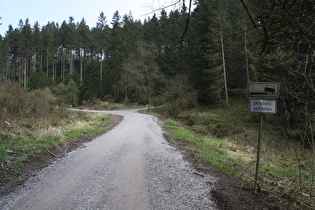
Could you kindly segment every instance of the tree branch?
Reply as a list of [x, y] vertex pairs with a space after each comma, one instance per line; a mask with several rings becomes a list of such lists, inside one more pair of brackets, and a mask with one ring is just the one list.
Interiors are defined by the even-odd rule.
[[182, 43], [184, 42], [184, 37], [188, 30], [189, 23], [190, 19], [191, 12], [192, 0], [190, 0], [189, 3], [188, 16], [187, 14], [186, 25], [185, 30], [182, 35], [180, 42], [180, 43], [182, 47]]
[[44, 147], [48, 153], [54, 157], [58, 157], [50, 151], [45, 145]]
[[240, 0], [244, 8], [245, 9], [248, 16], [254, 27], [257, 31], [258, 33], [259, 31], [257, 28], [258, 26], [255, 22], [252, 16], [251, 17], [251, 13], [250, 13], [248, 8], [244, 1], [245, 0]]
[[180, 3], [181, 0], [180, 0], [176, 1], [176, 2], [171, 4], [167, 6], [165, 6], [161, 8], [155, 9], [150, 12], [143, 15], [141, 16], [146, 16], [156, 12], [156, 11], [163, 10], [170, 7], [175, 6], [175, 5]]

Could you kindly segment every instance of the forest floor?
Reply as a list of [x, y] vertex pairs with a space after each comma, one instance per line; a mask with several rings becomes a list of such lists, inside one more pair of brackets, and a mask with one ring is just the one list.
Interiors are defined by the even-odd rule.
[[[188, 150], [184, 149], [186, 144], [190, 144], [186, 140], [173, 138], [165, 132], [165, 137], [170, 145], [182, 151], [184, 158], [192, 164], [201, 176], [207, 174], [216, 177], [216, 182], [215, 187], [211, 192], [211, 197], [220, 209], [290, 209], [289, 203], [282, 203], [266, 194], [256, 193], [251, 189], [245, 189], [242, 185], [241, 181], [230, 177], [220, 172], [218, 172], [208, 163], [195, 156], [195, 154]], [[64, 156], [66, 152], [82, 147], [84, 143], [90, 141], [94, 138], [90, 137], [88, 133], [81, 138], [58, 147], [59, 148], [52, 149], [30, 160], [26, 163], [18, 180], [12, 182], [0, 187], [0, 197], [15, 190], [18, 186], [22, 185], [27, 178], [34, 175], [38, 170], [48, 165], [58, 158]], [[112, 115], [108, 122], [104, 126], [112, 128], [116, 126], [122, 119], [120, 116]], [[109, 128], [106, 132], [110, 130]]]

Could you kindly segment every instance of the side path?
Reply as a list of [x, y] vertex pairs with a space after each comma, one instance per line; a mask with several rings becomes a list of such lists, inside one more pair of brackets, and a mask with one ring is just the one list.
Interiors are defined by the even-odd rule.
[[163, 137], [163, 132], [156, 117], [137, 113], [136, 110], [126, 110], [122, 111], [106, 111], [106, 113], [116, 114], [124, 116], [124, 120], [112, 130], [88, 143], [84, 147], [71, 152], [47, 167], [42, 169], [39, 173], [32, 177], [18, 190], [0, 199], [0, 209], [140, 209], [216, 209], [215, 205], [210, 198], [211, 184], [216, 180], [210, 176], [201, 177], [193, 173], [194, 171], [187, 162], [183, 160], [181, 154], [168, 144]]

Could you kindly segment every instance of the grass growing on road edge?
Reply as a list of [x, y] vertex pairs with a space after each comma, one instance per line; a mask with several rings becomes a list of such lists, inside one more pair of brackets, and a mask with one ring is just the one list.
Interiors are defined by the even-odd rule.
[[74, 141], [86, 134], [92, 137], [98, 135], [109, 128], [103, 126], [110, 117], [110, 115], [102, 113], [88, 113], [72, 111], [68, 113], [68, 118], [58, 123], [58, 126], [54, 127], [51, 126], [47, 128], [35, 131], [28, 136], [14, 136], [10, 135], [9, 138], [0, 137], [0, 184], [7, 182], [15, 178], [19, 174], [19, 170], [28, 159], [42, 153], [47, 152], [46, 149], [57, 147], [70, 141]]
[[[243, 110], [223, 109], [218, 109], [201, 112], [192, 112], [182, 114], [177, 121], [170, 119], [166, 120], [166, 127], [170, 132], [173, 137], [187, 140], [193, 143], [184, 146], [186, 150], [190, 150], [200, 158], [208, 162], [218, 170], [242, 180], [244, 187], [254, 189], [254, 182], [257, 146], [258, 126], [258, 117], [254, 115], [248, 114]], [[281, 200], [285, 198], [290, 201], [293, 207], [304, 206], [315, 206], [314, 200], [311, 193], [313, 192], [311, 181], [312, 174], [311, 169], [314, 163], [312, 151], [300, 147], [293, 142], [286, 139], [277, 126], [269, 124], [271, 116], [267, 116], [264, 120], [263, 131], [263, 140], [261, 158], [261, 162], [258, 182], [263, 191]]]
[[165, 127], [171, 130], [171, 134], [173, 137], [188, 140], [194, 144], [185, 147], [185, 149], [191, 150], [193, 152], [199, 157], [212, 164], [219, 170], [230, 175], [235, 176], [237, 168], [232, 166], [240, 166], [245, 164], [245, 160], [241, 156], [237, 157], [234, 156], [229, 153], [226, 148], [227, 148], [231, 145], [222, 139], [213, 137], [208, 137], [185, 128], [179, 123], [173, 120], [168, 119]]

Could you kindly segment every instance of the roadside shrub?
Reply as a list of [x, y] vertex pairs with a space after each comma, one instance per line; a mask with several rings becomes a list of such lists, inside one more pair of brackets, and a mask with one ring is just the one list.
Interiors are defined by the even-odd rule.
[[19, 120], [27, 111], [26, 112], [27, 102], [27, 92], [21, 87], [17, 84], [9, 83], [9, 84], [2, 87], [2, 91], [0, 94], [0, 106], [1, 110], [0, 115], [1, 122], [8, 121]]
[[79, 89], [73, 79], [71, 79], [68, 83], [67, 85], [60, 83], [57, 87], [53, 88], [53, 92], [57, 99], [58, 106], [59, 105], [64, 106], [69, 106], [69, 105], [73, 106], [77, 106], [79, 102]]
[[175, 76], [177, 77], [168, 80], [163, 90], [163, 95], [165, 99], [166, 103], [165, 108], [168, 113], [174, 118], [177, 118], [179, 114], [192, 105], [193, 105], [194, 94], [191, 87], [188, 82], [188, 78], [186, 76], [180, 75]]
[[50, 85], [51, 84], [51, 80], [44, 71], [38, 71], [34, 74], [31, 74], [30, 79], [29, 77], [28, 85], [27, 85], [30, 90], [42, 89]]
[[128, 101], [132, 103], [139, 102], [141, 99], [141, 95], [138, 93], [134, 93], [130, 95], [128, 99], [130, 100]]
[[28, 113], [25, 117], [24, 115], [24, 119], [23, 123], [29, 127], [45, 127], [53, 122], [58, 115], [55, 109], [54, 108], [56, 105], [56, 99], [48, 88], [44, 88], [46, 89], [38, 89], [27, 93], [27, 103], [28, 105], [24, 111]]
[[35, 90], [29, 92], [24, 89], [18, 84], [12, 84], [5, 85], [0, 93], [0, 118], [1, 122], [0, 126], [9, 129], [13, 129], [13, 127], [25, 126], [28, 128], [42, 126], [52, 123], [54, 117], [52, 117], [54, 114], [54, 108], [56, 105], [56, 98], [52, 94], [48, 88]]

